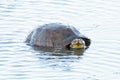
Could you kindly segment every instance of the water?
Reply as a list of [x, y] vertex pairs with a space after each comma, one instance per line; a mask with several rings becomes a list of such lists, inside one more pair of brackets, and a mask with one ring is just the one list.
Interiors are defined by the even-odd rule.
[[[76, 0], [78, 1], [72, 0], [45, 0], [47, 1], [41, 0], [1, 0], [0, 3], [0, 80], [120, 80], [120, 36], [119, 38], [120, 30], [120, 1], [118, 0]], [[34, 49], [24, 43], [26, 36], [35, 28], [39, 25], [47, 23], [51, 23], [49, 22], [60, 22], [73, 25], [77, 27], [82, 33], [91, 38], [92, 42], [92, 43], [89, 49], [84, 52], [84, 55], [80, 56], [74, 55], [62, 55], [64, 56], [48, 55], [52, 53], [50, 52], [46, 52], [34, 50]]]

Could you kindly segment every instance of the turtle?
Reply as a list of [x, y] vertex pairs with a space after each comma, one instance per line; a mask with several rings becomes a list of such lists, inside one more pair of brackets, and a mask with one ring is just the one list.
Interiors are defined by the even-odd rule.
[[28, 45], [40, 47], [45, 48], [50, 48], [64, 50], [80, 49], [84, 49], [82, 48], [86, 49], [90, 46], [91, 42], [91, 40], [87, 37], [85, 36], [75, 27], [74, 26], [61, 23], [47, 23], [49, 24], [45, 24], [38, 27], [31, 32], [27, 37], [25, 43], [26, 41]]

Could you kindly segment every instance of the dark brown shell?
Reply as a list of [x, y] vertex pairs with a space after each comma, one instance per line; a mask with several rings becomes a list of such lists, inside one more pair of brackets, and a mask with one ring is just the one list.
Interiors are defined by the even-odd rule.
[[46, 24], [39, 27], [30, 33], [26, 40], [26, 42], [30, 44], [30, 45], [42, 47], [46, 47], [59, 48], [64, 48], [68, 45], [70, 44], [73, 39], [80, 38], [84, 40], [85, 42], [86, 47], [89, 47], [90, 43], [90, 39], [83, 35], [74, 27], [69, 25], [65, 25], [61, 23], [49, 23], [51, 24]]

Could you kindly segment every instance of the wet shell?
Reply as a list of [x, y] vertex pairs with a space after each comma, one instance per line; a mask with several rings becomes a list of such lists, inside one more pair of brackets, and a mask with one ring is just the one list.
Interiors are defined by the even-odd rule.
[[48, 48], [46, 47], [57, 48], [63, 49], [65, 48], [69, 48], [72, 41], [73, 40], [78, 38], [78, 39], [80, 38], [84, 40], [85, 41], [85, 45], [87, 49], [90, 45], [90, 39], [87, 37], [83, 35], [73, 26], [67, 25], [60, 23], [50, 23], [48, 24], [47, 24], [40, 26], [36, 29], [31, 32], [28, 36], [26, 40], [27, 43], [33, 46], [45, 47]]

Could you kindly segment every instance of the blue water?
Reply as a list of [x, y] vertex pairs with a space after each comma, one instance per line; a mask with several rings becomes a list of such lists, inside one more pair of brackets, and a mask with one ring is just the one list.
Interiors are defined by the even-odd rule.
[[[120, 36], [119, 38], [120, 30], [120, 1], [118, 0], [62, 0], [1, 0], [0, 3], [0, 80], [120, 80]], [[76, 26], [79, 30], [81, 32], [85, 35], [92, 39], [92, 43], [90, 47], [90, 48], [86, 50], [82, 56], [72, 55], [62, 55], [64, 56], [48, 55], [52, 53], [50, 52], [46, 52], [34, 50], [32, 47], [26, 45], [24, 42], [28, 34], [34, 29], [40, 25], [48, 23], [52, 23], [50, 22], [59, 22]], [[58, 53], [61, 54], [63, 53]]]

